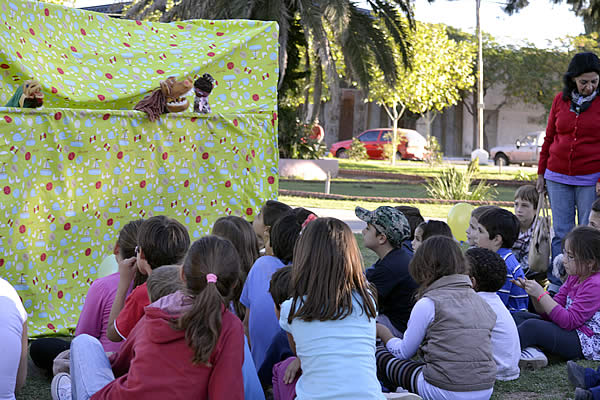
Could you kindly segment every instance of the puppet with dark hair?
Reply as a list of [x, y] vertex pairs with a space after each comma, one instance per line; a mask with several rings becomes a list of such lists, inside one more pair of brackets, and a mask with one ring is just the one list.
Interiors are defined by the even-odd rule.
[[214, 79], [210, 74], [206, 73], [199, 78], [194, 82], [194, 90], [195, 94], [194, 107], [194, 111], [200, 113], [207, 114], [211, 112], [211, 109], [208, 101], [208, 97], [212, 91], [213, 87]]
[[159, 118], [161, 114], [180, 112], [184, 111], [188, 108], [189, 103], [185, 96], [187, 92], [191, 90], [192, 86], [192, 82], [186, 78], [181, 81], [177, 81], [175, 77], [171, 76], [164, 81], [160, 81], [160, 88], [153, 91], [150, 95], [145, 97], [135, 105], [134, 109], [140, 111], [147, 113], [150, 121], [154, 122]]
[[23, 85], [19, 86], [12, 97], [5, 106], [8, 107], [35, 108], [42, 107], [44, 96], [42, 92], [40, 82], [36, 80], [26, 80]]

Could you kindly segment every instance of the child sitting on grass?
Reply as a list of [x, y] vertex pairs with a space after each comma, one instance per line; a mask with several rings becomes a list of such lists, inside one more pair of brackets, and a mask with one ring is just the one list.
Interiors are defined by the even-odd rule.
[[259, 246], [262, 250], [261, 256], [262, 255], [266, 254], [266, 249], [265, 245], [267, 241], [265, 237], [269, 232], [274, 223], [282, 216], [292, 210], [292, 208], [286, 204], [275, 200], [268, 200], [262, 207], [259, 213], [255, 218], [252, 223], [253, 228], [259, 242]]
[[491, 250], [480, 248], [472, 248], [467, 250], [465, 254], [469, 267], [469, 273], [474, 289], [481, 298], [485, 300], [496, 314], [496, 322], [492, 332], [492, 347], [497, 370], [496, 379], [506, 381], [518, 379], [520, 371], [518, 366], [520, 353], [519, 335], [514, 321], [511, 315], [496, 293], [504, 285], [506, 276], [506, 266], [502, 258]]
[[71, 376], [62, 372], [54, 377], [52, 388], [53, 400], [124, 399], [162, 400], [167, 399], [244, 400], [242, 369], [244, 343], [242, 322], [227, 309], [240, 272], [240, 259], [230, 241], [214, 236], [206, 236], [193, 243], [184, 261], [181, 274], [186, 288], [185, 293], [178, 291], [162, 298], [145, 308], [145, 314], [132, 331], [118, 353], [114, 354], [109, 361], [97, 339], [87, 335], [80, 335], [73, 340], [71, 348]]
[[318, 218], [309, 223], [303, 231], [294, 250], [294, 262], [292, 267], [291, 298], [281, 303], [280, 326], [289, 333], [290, 346], [297, 355], [301, 364], [302, 373], [295, 386], [297, 400], [337, 399], [354, 400], [384, 399], [376, 376], [375, 353], [375, 332], [376, 304], [375, 298], [364, 275], [361, 256], [356, 240], [349, 227], [341, 221], [333, 218]]
[[378, 322], [388, 326], [397, 336], [401, 336], [405, 329], [414, 302], [413, 297], [418, 286], [408, 272], [408, 266], [413, 254], [412, 250], [408, 247], [408, 240], [410, 236], [410, 227], [404, 215], [394, 207], [382, 206], [373, 211], [369, 211], [360, 207], [356, 207], [355, 212], [358, 218], [366, 222], [367, 226], [362, 232], [364, 240], [364, 246], [375, 252], [379, 258], [376, 263], [365, 271], [366, 279], [376, 287], [377, 291], [379, 311]]
[[475, 246], [474, 238], [477, 232], [478, 220], [480, 216], [488, 210], [498, 208], [497, 206], [485, 205], [486, 206], [481, 206], [474, 209], [471, 214], [469, 225], [466, 231], [467, 241], [468, 245], [472, 247]]
[[505, 284], [497, 293], [510, 312], [523, 311], [527, 311], [528, 307], [528, 296], [524, 289], [513, 283], [513, 280], [524, 279], [525, 275], [520, 267], [518, 262], [510, 250], [518, 236], [520, 223], [512, 212], [496, 207], [486, 211], [478, 217], [477, 231], [474, 235], [474, 242], [477, 247], [484, 248], [498, 253], [503, 259], [506, 265], [506, 277]]
[[568, 233], [564, 240], [564, 258], [565, 268], [569, 276], [553, 299], [536, 280], [519, 279], [514, 282], [524, 289], [531, 297], [536, 310], [540, 315], [524, 312], [513, 314], [518, 329], [522, 351], [520, 365], [525, 368], [534, 369], [547, 365], [547, 357], [538, 348], [558, 355], [568, 360], [584, 358], [594, 360], [600, 360], [600, 231], [586, 226], [579, 226]]
[[539, 194], [534, 185], [523, 185], [518, 188], [514, 196], [514, 211], [520, 225], [518, 237], [512, 247], [512, 252], [519, 263], [525, 275], [528, 275], [529, 269], [528, 258], [531, 238], [536, 225], [536, 215], [539, 198]]
[[453, 238], [451, 229], [448, 224], [442, 221], [432, 220], [428, 220], [430, 221], [423, 222], [416, 228], [413, 241], [412, 242], [413, 251], [416, 251], [423, 241], [433, 236], [440, 235], [448, 237]]
[[[402, 339], [393, 336], [385, 326], [377, 323], [377, 336], [381, 338], [385, 346], [378, 346], [376, 354], [378, 376], [386, 388], [393, 390], [401, 387], [428, 400], [448, 399], [453, 400], [488, 400], [492, 393], [496, 375], [496, 367], [492, 350], [491, 335], [497, 316], [487, 303], [473, 291], [464, 256], [455, 240], [444, 236], [435, 236], [426, 240], [416, 252], [410, 264], [410, 273], [420, 285], [417, 301], [411, 313], [407, 329]], [[420, 349], [424, 362], [411, 360]]]

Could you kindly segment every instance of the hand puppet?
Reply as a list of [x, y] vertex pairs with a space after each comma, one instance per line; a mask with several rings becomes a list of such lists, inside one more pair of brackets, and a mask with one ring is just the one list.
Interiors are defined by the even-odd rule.
[[168, 113], [172, 113], [185, 111], [188, 107], [189, 103], [185, 96], [192, 88], [192, 82], [186, 78], [181, 81], [177, 81], [175, 77], [171, 76], [164, 81], [160, 81], [160, 88], [156, 89], [150, 95], [145, 97], [135, 105], [134, 109], [147, 113], [150, 121], [155, 121], [159, 118], [161, 114]]
[[36, 108], [41, 107], [43, 103], [44, 96], [41, 89], [41, 84], [36, 80], [26, 80], [23, 85], [19, 86], [12, 97], [6, 105], [6, 107]]
[[195, 94], [194, 107], [194, 111], [197, 112], [206, 114], [212, 112], [208, 101], [208, 97], [213, 89], [214, 78], [210, 74], [206, 73], [199, 78], [194, 82], [194, 90]]

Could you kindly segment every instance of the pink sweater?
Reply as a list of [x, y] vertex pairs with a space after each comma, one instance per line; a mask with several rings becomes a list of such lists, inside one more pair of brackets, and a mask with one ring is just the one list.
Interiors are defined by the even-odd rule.
[[[75, 331], [75, 335], [84, 334], [88, 334], [94, 337], [98, 338], [103, 347], [106, 352], [115, 352], [119, 350], [121, 346], [121, 342], [113, 342], [108, 339], [106, 335], [108, 322], [111, 309], [118, 286], [120, 276], [118, 272], [95, 280], [89, 288]], [[127, 294], [131, 291], [130, 287]]]
[[561, 328], [568, 330], [577, 330], [589, 337], [600, 333], [595, 329], [600, 321], [600, 271], [578, 284], [578, 276], [569, 276], [567, 280], [561, 287], [554, 299], [560, 306], [555, 306], [547, 317]]

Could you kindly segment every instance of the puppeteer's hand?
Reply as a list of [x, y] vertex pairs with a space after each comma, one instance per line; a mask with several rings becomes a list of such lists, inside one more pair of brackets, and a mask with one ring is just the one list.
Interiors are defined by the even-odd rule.
[[294, 380], [299, 372], [301, 372], [301, 365], [300, 360], [297, 356], [287, 367], [284, 375], [284, 379], [283, 380], [285, 384], [291, 384]]

